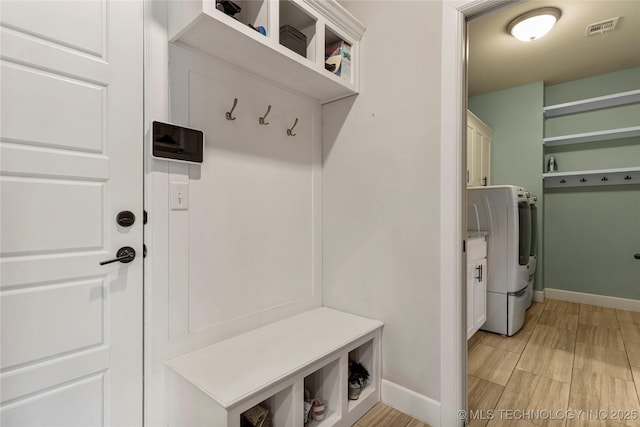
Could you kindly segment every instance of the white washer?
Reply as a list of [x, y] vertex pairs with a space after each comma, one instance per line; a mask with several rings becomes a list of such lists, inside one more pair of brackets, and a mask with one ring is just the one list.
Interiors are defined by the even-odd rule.
[[469, 188], [467, 201], [469, 230], [489, 232], [487, 243], [487, 321], [481, 329], [509, 336], [514, 334], [523, 326], [527, 302], [527, 290], [529, 281], [530, 225], [531, 212], [526, 190], [520, 187], [503, 185]]

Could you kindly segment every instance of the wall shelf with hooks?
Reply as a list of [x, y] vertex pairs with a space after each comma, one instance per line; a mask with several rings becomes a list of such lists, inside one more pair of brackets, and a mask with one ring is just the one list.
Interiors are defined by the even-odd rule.
[[[192, 48], [255, 74], [281, 86], [309, 96], [325, 103], [358, 93], [358, 75], [359, 55], [358, 44], [366, 28], [335, 1], [295, 0], [235, 0], [244, 10], [232, 18], [216, 8], [216, 0], [200, 0], [196, 1], [169, 1], [169, 41]], [[337, 37], [351, 46], [351, 73], [346, 78], [325, 70], [325, 36], [327, 29]], [[307, 47], [306, 56], [302, 56], [280, 43], [280, 27], [293, 24], [306, 26], [299, 29], [307, 36]], [[265, 30], [266, 36], [254, 29], [260, 27]]]
[[[543, 173], [544, 187], [551, 188], [640, 184], [640, 167], [635, 166], [611, 169], [582, 170], [566, 172]], [[635, 104], [640, 103], [640, 89], [632, 90], [604, 96], [548, 106], [543, 108], [543, 114], [545, 119], [598, 110], [616, 106]], [[570, 134], [543, 138], [543, 145], [546, 147], [593, 142], [606, 141], [640, 137], [640, 125], [628, 127], [609, 129], [591, 132]], [[633, 124], [638, 123], [635, 119]]]
[[544, 188], [555, 188], [587, 186], [624, 185], [634, 184], [636, 185], [640, 184], [640, 167], [634, 167], [630, 168], [624, 168], [562, 172], [546, 173], [543, 174], [544, 184]]
[[543, 113], [546, 118], [556, 117], [601, 109], [640, 102], [640, 89], [615, 94], [598, 97], [577, 101], [553, 105], [543, 108]]

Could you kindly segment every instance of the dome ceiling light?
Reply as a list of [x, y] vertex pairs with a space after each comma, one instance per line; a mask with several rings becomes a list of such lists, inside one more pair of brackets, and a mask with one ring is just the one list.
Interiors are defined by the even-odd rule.
[[508, 24], [507, 31], [517, 39], [525, 42], [536, 40], [547, 34], [553, 27], [561, 15], [561, 10], [553, 7], [545, 7], [527, 12], [517, 17]]

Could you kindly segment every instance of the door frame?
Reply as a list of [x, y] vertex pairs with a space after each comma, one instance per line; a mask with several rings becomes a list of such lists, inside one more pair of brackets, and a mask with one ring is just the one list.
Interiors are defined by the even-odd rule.
[[466, 328], [466, 290], [464, 285], [466, 261], [466, 255], [463, 251], [463, 242], [465, 238], [466, 222], [465, 208], [466, 202], [466, 164], [467, 54], [466, 23], [468, 19], [515, 0], [444, 0], [442, 14], [441, 95], [441, 133], [440, 236], [441, 271], [440, 282], [441, 385], [440, 426], [463, 426], [467, 407], [466, 362], [467, 351]]

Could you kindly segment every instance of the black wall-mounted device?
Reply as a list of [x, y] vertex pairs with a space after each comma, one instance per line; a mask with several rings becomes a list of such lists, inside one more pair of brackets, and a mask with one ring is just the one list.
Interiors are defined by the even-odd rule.
[[153, 121], [153, 157], [172, 160], [200, 163], [204, 162], [203, 161], [204, 133], [201, 131], [165, 123]]

